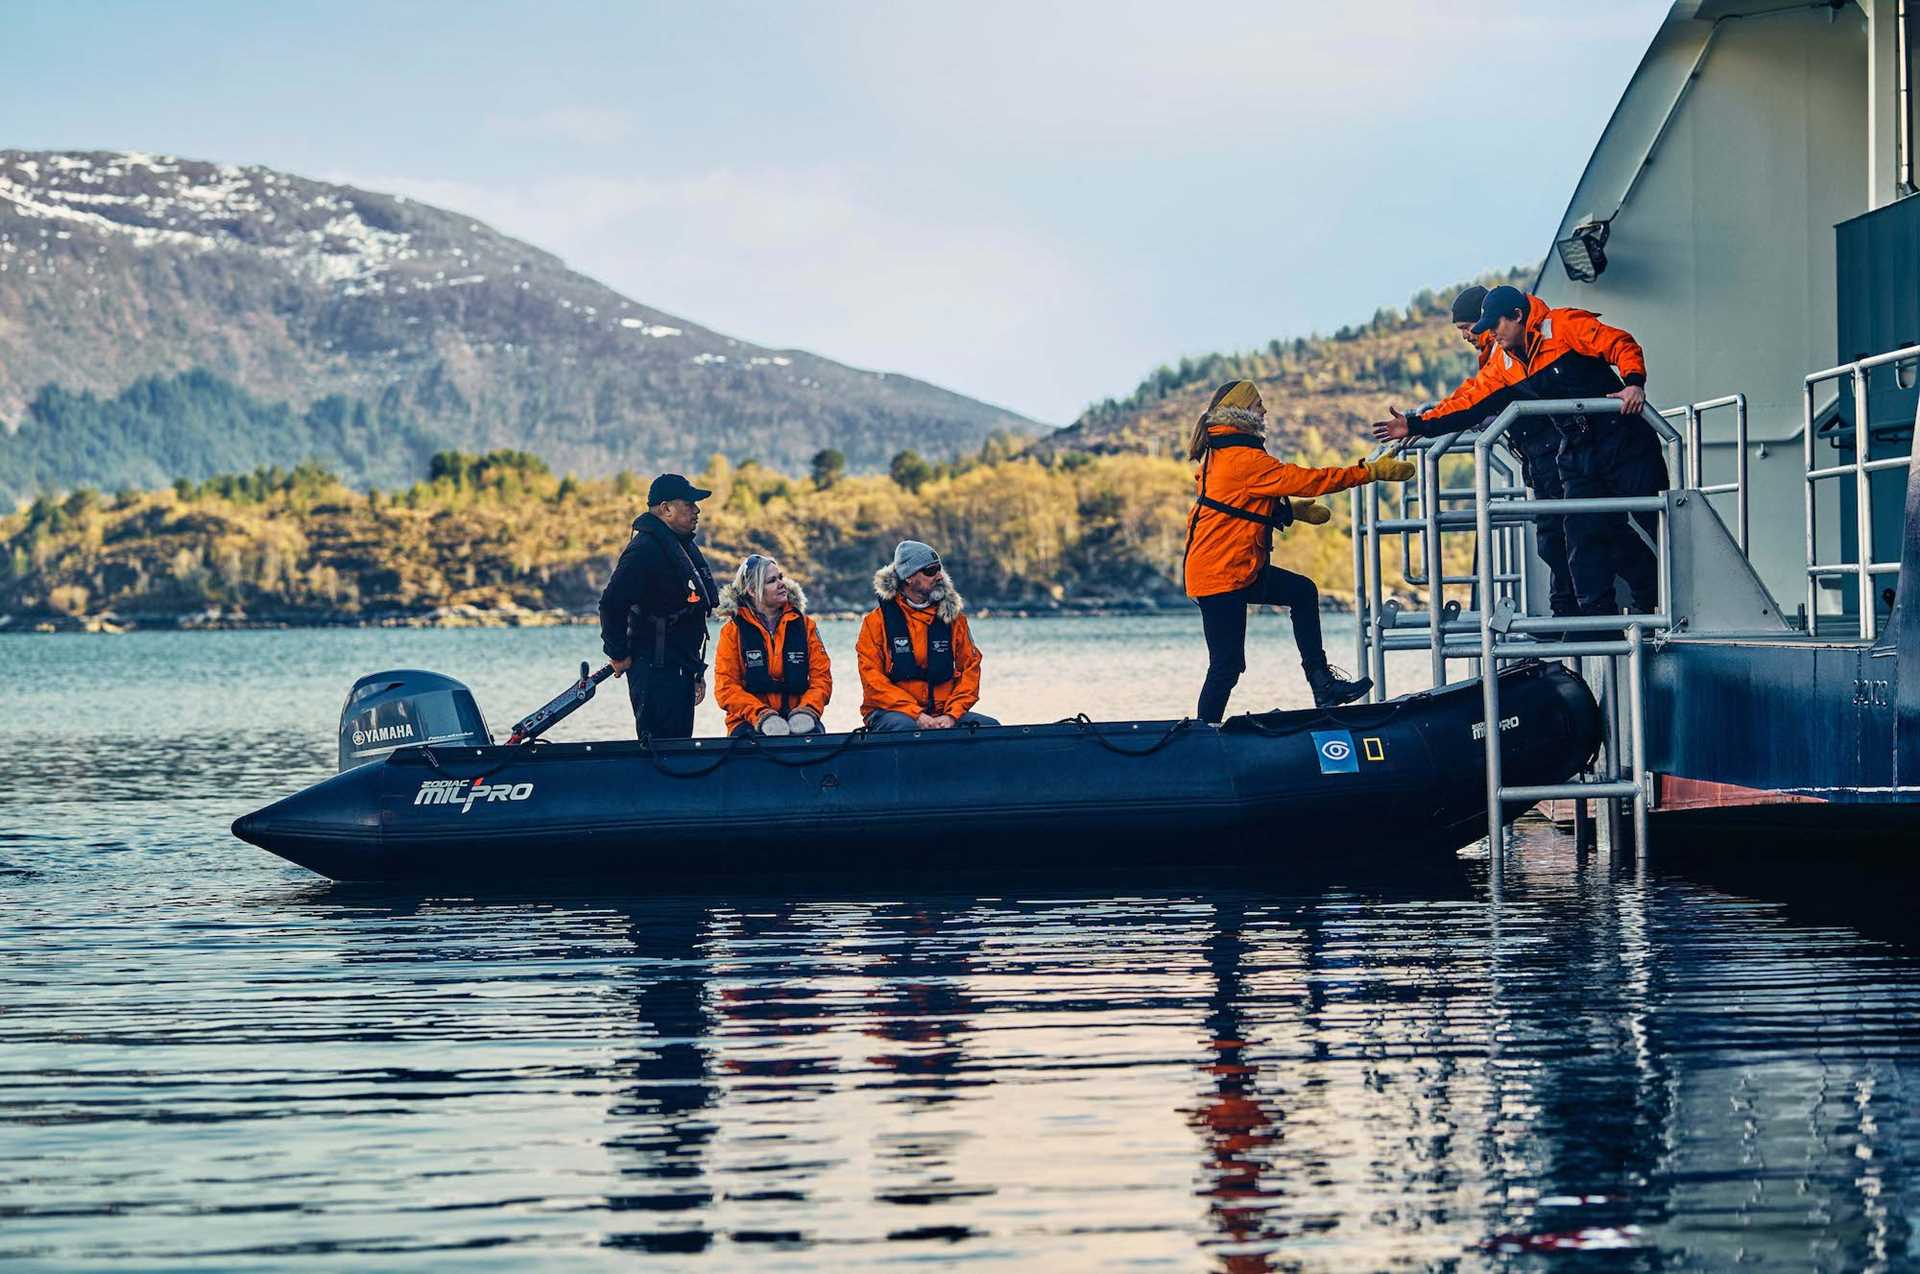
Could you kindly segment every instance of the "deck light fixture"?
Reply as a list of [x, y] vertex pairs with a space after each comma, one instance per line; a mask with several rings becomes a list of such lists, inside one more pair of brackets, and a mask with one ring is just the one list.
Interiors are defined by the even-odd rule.
[[1567, 238], [1556, 241], [1555, 246], [1569, 279], [1576, 282], [1593, 282], [1606, 270], [1607, 262], [1604, 247], [1610, 232], [1611, 219], [1595, 221], [1590, 214], [1574, 226]]

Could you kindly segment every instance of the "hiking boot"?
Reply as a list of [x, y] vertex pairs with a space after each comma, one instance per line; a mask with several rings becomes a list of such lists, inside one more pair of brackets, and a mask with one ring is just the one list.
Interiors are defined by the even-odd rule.
[[1314, 696], [1315, 706], [1322, 709], [1339, 706], [1361, 698], [1371, 689], [1371, 678], [1348, 679], [1339, 671], [1323, 663], [1316, 667], [1303, 666], [1307, 682]]

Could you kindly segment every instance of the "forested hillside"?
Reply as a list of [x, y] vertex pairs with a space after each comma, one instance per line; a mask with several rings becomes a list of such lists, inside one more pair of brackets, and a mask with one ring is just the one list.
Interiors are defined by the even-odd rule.
[[32, 399], [19, 432], [0, 435], [0, 474], [20, 492], [57, 492], [87, 485], [108, 489], [167, 486], [177, 477], [199, 478], [321, 458], [363, 483], [401, 486], [425, 472], [430, 457], [447, 443], [413, 418], [339, 394], [326, 395], [300, 411], [283, 402], [267, 403], [202, 368], [179, 375], [143, 378], [108, 398], [48, 385]]
[[[1187, 432], [1219, 384], [1239, 378], [1257, 381], [1270, 412], [1269, 450], [1286, 457], [1310, 427], [1338, 446], [1371, 445], [1365, 429], [1392, 405], [1407, 407], [1431, 401], [1456, 386], [1475, 366], [1473, 350], [1449, 324], [1449, 306], [1464, 283], [1437, 290], [1423, 289], [1412, 296], [1404, 309], [1383, 306], [1370, 320], [1342, 327], [1331, 335], [1275, 339], [1256, 349], [1191, 357], [1158, 368], [1124, 398], [1110, 398], [1089, 408], [1071, 425], [1036, 444], [1043, 453], [1077, 450], [1099, 453], [1132, 451], [1171, 456], [1184, 455]], [[1504, 282], [1524, 286], [1532, 278], [1532, 269], [1514, 269], [1473, 280], [1490, 287]]]
[[[107, 495], [89, 488], [40, 500], [0, 522], [0, 627], [373, 622], [535, 622], [591, 612], [644, 498], [644, 479], [630, 473], [590, 482], [555, 475], [536, 456], [502, 451], [481, 457], [447, 452], [430, 461], [430, 478], [398, 491], [357, 492], [313, 465]], [[991, 442], [980, 456], [940, 465], [903, 453], [890, 476], [845, 476], [829, 454], [806, 479], [715, 457], [698, 479], [713, 490], [701, 536], [716, 570], [730, 570], [750, 551], [772, 552], [806, 583], [818, 609], [867, 607], [871, 574], [903, 537], [937, 544], [964, 592], [978, 605], [1049, 608], [1180, 603], [1179, 566], [1192, 485], [1185, 463], [1137, 454], [1068, 455], [1048, 463]], [[1343, 501], [1334, 502], [1340, 519], [1325, 528], [1297, 528], [1281, 539], [1275, 560], [1335, 582], [1348, 561]], [[1337, 453], [1324, 445], [1313, 459], [1331, 463]]]

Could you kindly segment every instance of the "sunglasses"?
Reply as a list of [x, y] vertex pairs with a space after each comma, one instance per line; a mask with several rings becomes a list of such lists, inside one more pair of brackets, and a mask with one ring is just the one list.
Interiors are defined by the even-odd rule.
[[936, 576], [940, 573], [942, 568], [940, 563], [936, 562], [931, 565], [915, 572], [915, 576], [926, 576], [931, 577]]

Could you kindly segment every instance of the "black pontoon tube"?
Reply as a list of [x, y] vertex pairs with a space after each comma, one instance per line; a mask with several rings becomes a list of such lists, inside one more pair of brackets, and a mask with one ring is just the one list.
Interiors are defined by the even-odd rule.
[[[1195, 722], [1086, 722], [886, 734], [400, 749], [384, 761], [344, 772], [235, 822], [235, 835], [336, 880], [522, 880], [581, 875], [634, 877], [780, 872], [1263, 866], [1460, 847], [1484, 834], [1481, 697], [1477, 680], [1376, 705], [1234, 717], [1218, 728]], [[1500, 673], [1505, 774], [1515, 786], [1558, 783], [1584, 768], [1599, 740], [1599, 713], [1583, 682], [1558, 664], [1516, 664]]]

